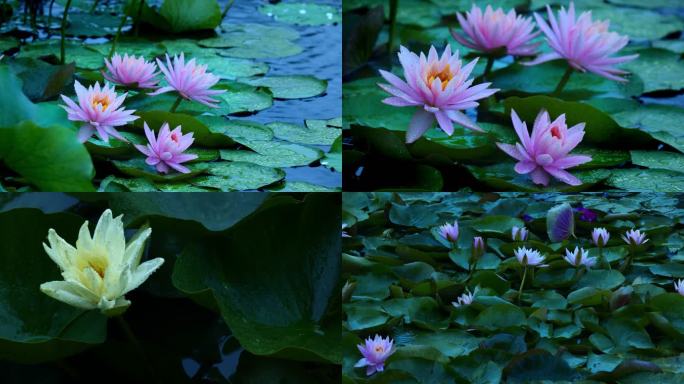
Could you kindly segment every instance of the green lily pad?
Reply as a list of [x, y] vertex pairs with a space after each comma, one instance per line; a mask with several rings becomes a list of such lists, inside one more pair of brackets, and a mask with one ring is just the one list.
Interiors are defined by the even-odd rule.
[[108, 14], [100, 14], [82, 13], [70, 12], [68, 18], [69, 25], [66, 30], [66, 34], [70, 36], [82, 36], [95, 37], [111, 35], [109, 36], [114, 36], [121, 21], [121, 16], [116, 16]]
[[[92, 48], [83, 44], [71, 41], [67, 41], [65, 45], [65, 63], [75, 62], [78, 68], [91, 69], [99, 69], [104, 67], [104, 55]], [[29, 45], [23, 45], [17, 57], [36, 58], [52, 55], [58, 58], [60, 57], [60, 40], [47, 40], [33, 43]]]
[[639, 55], [637, 59], [624, 64], [625, 69], [638, 75], [644, 81], [644, 92], [650, 92], [660, 90], [678, 90], [684, 88], [684, 62], [679, 54], [667, 50], [655, 48], [649, 48], [636, 51]]
[[220, 37], [201, 40], [197, 43], [202, 46], [216, 48], [224, 48], [216, 52], [220, 55], [239, 58], [252, 59], [261, 59], [285, 57], [296, 55], [302, 52], [303, 48], [292, 41], [299, 38], [299, 33], [289, 28], [267, 26], [256, 24], [232, 24], [228, 25], [224, 25], [224, 32]]
[[[147, 40], [130, 38], [121, 38], [117, 43], [115, 52], [123, 56], [125, 54], [136, 56], [143, 56], [148, 61], [153, 61], [153, 57], [162, 56], [166, 51], [165, 47], [160, 43], [153, 43]], [[112, 44], [108, 42], [108, 43], [90, 45], [88, 46], [104, 55], [108, 56], [111, 49]]]
[[272, 130], [263, 124], [246, 120], [229, 120], [223, 117], [202, 115], [197, 117], [197, 119], [204, 123], [212, 132], [226, 135], [235, 140], [239, 139], [269, 141], [274, 137]]
[[668, 170], [676, 172], [684, 172], [684, 155], [679, 153], [659, 151], [630, 151], [633, 164], [649, 168]]
[[269, 70], [269, 65], [265, 63], [257, 62], [251, 60], [239, 58], [217, 56], [216, 54], [211, 56], [204, 56], [197, 59], [198, 64], [208, 65], [207, 71], [224, 79], [234, 80], [240, 78], [246, 78], [266, 74]]
[[136, 114], [141, 117], [132, 124], [139, 128], [143, 128], [144, 123], [147, 123], [148, 127], [157, 133], [164, 123], [168, 123], [171, 130], [180, 125], [184, 135], [192, 131], [195, 145], [200, 145], [214, 147], [224, 147], [233, 145], [234, 141], [229, 137], [224, 134], [212, 132], [207, 126], [198, 119], [190, 115], [156, 110], [150, 110], [142, 111], [138, 110]]
[[147, 164], [146, 163], [144, 158], [134, 158], [129, 160], [123, 161], [115, 160], [111, 162], [123, 173], [129, 176], [136, 177], [142, 177], [152, 181], [161, 182], [173, 182], [192, 178], [206, 172], [209, 167], [208, 163], [184, 163], [190, 169], [190, 173], [182, 173], [174, 171], [171, 171], [167, 174], [159, 174], [154, 167]]
[[321, 160], [321, 164], [328, 168], [332, 169], [339, 172], [342, 172], [342, 138], [343, 137], [339, 136], [332, 145], [329, 151]]
[[120, 134], [126, 138], [129, 142], [124, 142], [117, 139], [110, 139], [107, 144], [96, 136], [91, 137], [85, 144], [86, 147], [91, 154], [110, 158], [119, 157], [125, 157], [134, 153], [138, 153], [137, 149], [132, 145], [137, 144], [146, 144], [147, 140], [144, 136], [134, 133], [121, 131]]
[[171, 32], [176, 33], [199, 30], [209, 29], [213, 29], [219, 25], [221, 21], [221, 10], [217, 1], [213, 0], [165, 0], [159, 10], [159, 14], [169, 23]]
[[684, 132], [680, 129], [679, 124], [684, 118], [684, 110], [676, 107], [663, 105], [639, 105], [638, 107], [629, 109], [612, 115], [615, 121], [624, 127], [634, 128], [638, 128], [649, 134], [654, 138], [667, 144], [684, 153]]
[[569, 168], [569, 172], [581, 180], [582, 184], [578, 186], [572, 186], [558, 182], [550, 183], [548, 187], [534, 184], [531, 180], [528, 175], [519, 175], [513, 170], [514, 162], [482, 167], [474, 166], [467, 166], [468, 170], [472, 173], [475, 178], [498, 190], [507, 190], [533, 192], [549, 191], [564, 192], [570, 192], [586, 190], [603, 181], [610, 176], [611, 171], [604, 169], [600, 169], [580, 171], [575, 171]]
[[244, 80], [244, 83], [255, 86], [266, 87], [270, 89], [276, 99], [300, 99], [318, 96], [326, 92], [327, 88], [327, 81], [319, 79], [313, 76], [293, 75], [288, 76], [270, 76]]
[[159, 189], [154, 184], [154, 183], [144, 178], [134, 178], [130, 179], [126, 178], [121, 178], [111, 175], [101, 181], [98, 192], [157, 192]]
[[40, 291], [40, 284], [50, 281], [62, 280], [59, 269], [45, 252], [42, 245], [50, 228], [54, 229], [70, 243], [75, 240], [78, 229], [82, 223], [82, 219], [71, 214], [62, 213], [47, 215], [36, 209], [17, 209], [0, 213], [0, 240], [6, 245], [0, 257], [4, 266], [0, 273], [0, 315], [3, 319], [0, 329], [0, 358], [27, 363], [35, 363], [53, 360], [73, 355], [91, 346], [104, 342], [106, 338], [106, 318], [97, 311], [84, 311], [53, 299]]
[[234, 161], [230, 162], [223, 162], [213, 163], [209, 169], [210, 176], [203, 176], [192, 180], [192, 184], [198, 186], [217, 189], [226, 192], [230, 191], [255, 190], [282, 180], [285, 176], [285, 172], [280, 169], [258, 165], [253, 163], [245, 162]]
[[287, 181], [282, 185], [268, 187], [268, 190], [272, 191], [283, 192], [339, 192], [342, 190], [338, 188], [331, 188], [319, 185], [306, 182], [298, 181]]
[[243, 161], [269, 167], [291, 167], [308, 165], [318, 160], [323, 156], [323, 152], [320, 150], [296, 144], [271, 141], [257, 141], [239, 140], [239, 142], [253, 151], [237, 150], [221, 150], [221, 157], [223, 160], [238, 161]]
[[267, 124], [267, 127], [271, 129], [276, 138], [294, 143], [317, 145], [331, 145], [341, 134], [341, 130], [336, 128], [331, 128], [326, 126], [320, 127], [306, 127], [295, 124], [289, 123], [274, 122]]
[[[208, 239], [194, 243], [183, 252], [176, 262], [173, 277], [173, 285], [187, 294], [212, 293], [223, 317], [235, 336], [248, 351], [258, 355], [275, 355], [289, 359], [340, 362], [342, 358], [340, 344], [341, 320], [338, 315], [326, 316], [326, 310], [336, 297], [336, 289], [339, 278], [340, 216], [334, 214], [321, 216], [319, 212], [340, 212], [339, 199], [331, 194], [309, 195], [303, 203], [282, 203], [262, 210], [243, 220], [229, 230], [227, 238]], [[271, 240], [263, 242], [264, 235]]]
[[654, 40], [665, 36], [670, 33], [682, 30], [684, 27], [684, 22], [674, 15], [666, 15], [647, 10], [622, 7], [618, 8], [614, 7], [607, 7], [592, 10], [592, 18], [595, 20], [610, 20], [610, 30], [628, 36], [634, 40]]
[[606, 184], [613, 187], [636, 192], [684, 192], [684, 174], [678, 173], [673, 173], [670, 171], [659, 169], [616, 169], [611, 171], [610, 177], [606, 180]]
[[277, 21], [293, 24], [311, 26], [327, 25], [341, 22], [341, 17], [338, 8], [328, 5], [323, 4], [301, 3], [292, 3], [288, 2], [284, 3], [270, 4], [260, 7], [259, 11], [267, 16], [272, 17]]

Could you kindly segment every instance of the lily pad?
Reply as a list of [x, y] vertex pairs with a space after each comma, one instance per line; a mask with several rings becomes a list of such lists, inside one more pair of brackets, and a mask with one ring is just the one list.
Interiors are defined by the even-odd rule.
[[213, 0], [165, 0], [159, 10], [159, 14], [167, 21], [170, 26], [171, 32], [176, 33], [207, 29], [213, 29], [219, 25], [221, 21], [221, 10], [217, 1]]
[[674, 15], [664, 15], [648, 10], [623, 7], [618, 8], [614, 7], [592, 9], [592, 16], [594, 20], [610, 20], [610, 30], [625, 35], [635, 40], [652, 40], [660, 38], [677, 31], [684, 29], [684, 22]]
[[121, 161], [115, 160], [111, 162], [124, 174], [134, 177], [143, 177], [149, 180], [159, 182], [174, 182], [195, 177], [200, 174], [205, 173], [210, 166], [206, 163], [190, 163], [184, 164], [190, 169], [190, 173], [183, 173], [172, 171], [168, 174], [159, 174], [154, 167], [147, 164], [144, 158], [135, 158], [125, 161]]
[[192, 184], [198, 186], [217, 189], [226, 192], [232, 191], [255, 190], [282, 180], [285, 176], [285, 172], [280, 169], [258, 165], [253, 163], [245, 162], [234, 161], [230, 162], [220, 162], [211, 164], [209, 172], [212, 176], [203, 176], [192, 180]]
[[335, 140], [341, 135], [341, 130], [336, 128], [331, 128], [326, 126], [320, 127], [306, 127], [295, 124], [287, 123], [275, 122], [267, 124], [267, 125], [273, 132], [276, 138], [295, 143], [317, 145], [332, 145]]
[[612, 115], [616, 122], [625, 127], [634, 128], [638, 128], [649, 134], [656, 139], [661, 141], [684, 153], [684, 132], [680, 129], [679, 124], [684, 118], [684, 109], [663, 105], [640, 105], [640, 106], [617, 113]]
[[339, 136], [332, 145], [329, 151], [321, 160], [321, 164], [328, 168], [332, 169], [339, 172], [342, 172], [342, 138], [343, 137]]
[[633, 164], [649, 168], [668, 170], [676, 172], [684, 172], [684, 155], [679, 153], [660, 151], [631, 151], [631, 157]]
[[239, 140], [239, 142], [253, 151], [237, 150], [221, 150], [221, 158], [225, 160], [236, 161], [243, 161], [269, 167], [291, 167], [308, 165], [321, 158], [324, 154], [321, 150], [295, 144], [272, 141], [257, 141]]
[[638, 192], [684, 192], [684, 174], [680, 173], [674, 173], [660, 169], [616, 169], [611, 171], [610, 177], [606, 180], [606, 184], [613, 187]]
[[327, 88], [327, 81], [319, 79], [313, 76], [293, 75], [289, 76], [271, 76], [244, 80], [244, 83], [256, 86], [265, 87], [270, 89], [276, 99], [300, 99], [318, 96], [326, 92]]
[[644, 81], [644, 92], [650, 92], [660, 90], [678, 90], [684, 88], [684, 60], [682, 60], [680, 55], [667, 50], [655, 48], [638, 50], [639, 58], [625, 64], [624, 68], [637, 74]]

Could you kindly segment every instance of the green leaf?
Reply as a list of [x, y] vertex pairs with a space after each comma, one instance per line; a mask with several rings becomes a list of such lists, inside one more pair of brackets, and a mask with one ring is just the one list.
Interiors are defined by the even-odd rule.
[[24, 94], [22, 90], [22, 84], [18, 77], [13, 74], [8, 66], [0, 66], [0, 83], [3, 84], [3, 91], [0, 95], [0, 127], [9, 127], [14, 125], [21, 121], [33, 118], [37, 113], [37, 108]]
[[168, 174], [164, 174], [157, 172], [154, 166], [148, 165], [143, 157], [138, 157], [124, 161], [120, 161], [116, 160], [112, 161], [115, 167], [119, 169], [123, 173], [129, 176], [136, 177], [142, 177], [152, 181], [165, 182], [171, 182], [183, 180], [191, 178], [203, 173], [206, 173], [209, 166], [207, 163], [188, 163], [184, 164], [190, 169], [190, 173], [182, 173], [171, 170]]
[[174, 129], [179, 125], [184, 135], [192, 131], [195, 145], [199, 145], [213, 147], [222, 147], [234, 145], [234, 142], [231, 138], [224, 134], [216, 133], [211, 130], [199, 119], [186, 114], [161, 111], [137, 111], [136, 114], [141, 117], [133, 123], [137, 128], [142, 128], [145, 122], [158, 136], [158, 131], [164, 123], [168, 123], [170, 129]]
[[273, 122], [266, 125], [272, 130], [274, 135], [279, 139], [299, 144], [322, 145], [332, 145], [341, 135], [341, 130], [333, 127], [329, 127], [325, 125], [321, 126], [310, 126], [304, 127], [300, 125], [290, 123]]
[[[339, 233], [340, 211], [339, 199], [333, 194], [309, 195], [302, 203], [282, 203], [263, 210], [243, 220], [228, 231], [225, 236], [194, 243], [178, 258], [173, 275], [173, 283], [180, 290], [190, 294], [211, 290], [225, 321], [244, 347], [254, 354], [263, 355], [275, 354], [291, 359], [341, 361], [340, 341], [341, 319], [337, 316], [326, 316], [330, 304], [337, 297], [336, 290], [339, 278], [339, 262], [340, 237]], [[331, 212], [321, 216], [320, 212]]]
[[479, 314], [475, 320], [474, 325], [488, 330], [493, 331], [505, 328], [520, 327], [526, 324], [526, 320], [525, 313], [519, 308], [511, 304], [497, 304], [487, 308]]
[[647, 10], [624, 7], [607, 7], [592, 10], [592, 16], [594, 20], [610, 20], [610, 31], [629, 36], [633, 40], [655, 40], [665, 36], [672, 32], [681, 31], [684, 27], [684, 22], [674, 15], [668, 14], [662, 14]]
[[673, 147], [681, 152], [684, 152], [684, 134], [679, 128], [678, 124], [684, 117], [684, 109], [665, 105], [640, 105], [636, 107], [628, 109], [612, 115], [616, 122], [622, 126], [628, 128], [638, 128], [655, 138]]
[[276, 99], [303, 99], [318, 96], [326, 92], [328, 81], [319, 79], [313, 76], [303, 75], [290, 75], [288, 76], [269, 76], [243, 80], [244, 83], [255, 86], [269, 88]]
[[236, 161], [243, 161], [269, 167], [290, 167], [307, 165], [319, 159], [323, 156], [323, 152], [320, 150], [296, 144], [278, 142], [274, 141], [263, 141], [239, 140], [239, 142], [255, 152], [240, 150], [221, 150], [221, 158], [225, 160]]
[[580, 280], [577, 285], [578, 288], [587, 287], [593, 287], [598, 289], [611, 290], [621, 285], [625, 281], [625, 277], [617, 270], [589, 270]]
[[668, 170], [676, 172], [680, 172], [684, 171], [684, 155], [678, 153], [663, 151], [630, 151], [631, 157], [633, 163], [640, 166], [650, 168]]
[[606, 180], [606, 184], [613, 187], [636, 192], [680, 192], [684, 191], [684, 174], [674, 173], [670, 171], [658, 169], [616, 169], [611, 171], [610, 177]]
[[3, 320], [0, 324], [0, 358], [29, 363], [35, 363], [54, 360], [75, 354], [95, 344], [104, 342], [106, 337], [106, 318], [97, 311], [86, 312], [53, 299], [39, 291], [40, 284], [50, 281], [62, 280], [59, 269], [44, 251], [42, 244], [45, 240], [49, 229], [53, 228], [70, 243], [74, 243], [78, 229], [82, 223], [82, 219], [74, 215], [62, 213], [47, 215], [36, 209], [17, 209], [0, 213], [0, 240], [4, 245], [0, 257], [3, 267], [0, 271], [0, 316]]
[[625, 69], [638, 75], [644, 81], [644, 92], [650, 92], [660, 90], [678, 90], [684, 88], [684, 63], [680, 55], [667, 50], [655, 48], [649, 48], [636, 51], [640, 55], [637, 59], [624, 64]]
[[328, 5], [322, 4], [300, 3], [278, 3], [265, 5], [259, 8], [260, 12], [273, 18], [278, 21], [293, 24], [308, 26], [312, 26], [327, 25], [341, 22], [341, 17], [338, 8]]
[[338, 172], [342, 172], [342, 136], [340, 135], [334, 142], [331, 147], [329, 151], [321, 160], [321, 164], [328, 168], [329, 168]]
[[223, 34], [219, 37], [201, 40], [197, 43], [202, 46], [217, 48], [225, 48], [217, 52], [222, 56], [237, 57], [235, 58], [267, 59], [285, 57], [296, 55], [301, 53], [303, 49], [292, 41], [299, 38], [299, 33], [295, 30], [290, 28], [279, 26], [267, 26], [259, 24], [230, 24], [221, 26], [224, 30]]
[[275, 183], [285, 178], [285, 172], [281, 169], [263, 166], [247, 162], [243, 162], [235, 161], [229, 162], [221, 161], [223, 162], [212, 163], [207, 171], [212, 175], [208, 176], [202, 176], [192, 180], [192, 184], [198, 186], [218, 189], [225, 192], [247, 190], [255, 190]]
[[169, 23], [171, 32], [176, 33], [207, 29], [213, 29], [219, 25], [221, 21], [221, 10], [216, 0], [165, 0], [159, 10], [159, 14]]

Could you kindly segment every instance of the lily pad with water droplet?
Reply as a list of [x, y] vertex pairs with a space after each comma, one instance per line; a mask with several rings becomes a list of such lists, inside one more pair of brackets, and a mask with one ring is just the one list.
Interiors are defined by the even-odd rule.
[[630, 151], [633, 164], [648, 168], [670, 170], [680, 173], [684, 172], [684, 154], [665, 151]]
[[307, 127], [290, 123], [275, 122], [267, 124], [267, 125], [273, 132], [275, 136], [279, 139], [295, 143], [317, 145], [331, 145], [341, 134], [341, 130], [337, 128], [333, 128], [323, 125], [323, 127]]
[[675, 15], [661, 14], [650, 10], [629, 8], [625, 7], [609, 7], [592, 9], [592, 20], [610, 20], [610, 31], [616, 32], [623, 35], [627, 35], [631, 40], [652, 40], [661, 38], [671, 33], [684, 30], [684, 22]]
[[680, 128], [681, 121], [684, 121], [684, 109], [676, 107], [664, 105], [639, 105], [638, 107], [627, 110], [611, 115], [622, 127], [638, 128], [649, 134], [656, 139], [665, 143], [684, 153], [684, 133]]
[[264, 5], [258, 10], [262, 13], [273, 18], [277, 21], [293, 24], [311, 26], [327, 25], [341, 22], [341, 18], [338, 8], [329, 5], [308, 3], [296, 3], [284, 2], [282, 3]]
[[678, 90], [684, 88], [684, 61], [679, 54], [667, 50], [655, 48], [649, 48], [636, 51], [639, 55], [637, 59], [624, 64], [624, 68], [629, 71], [636, 73], [644, 81], [644, 92], [650, 92], [660, 90]]
[[221, 158], [225, 160], [236, 161], [244, 161], [264, 166], [275, 167], [285, 167], [306, 166], [320, 159], [324, 155], [321, 150], [312, 148], [297, 144], [288, 143], [273, 141], [259, 141], [239, 140], [238, 141], [253, 151], [241, 150], [221, 150]]
[[606, 180], [606, 184], [613, 187], [635, 192], [684, 192], [684, 174], [680, 173], [674, 173], [668, 170], [656, 169], [616, 169], [611, 171], [611, 176]]
[[282, 180], [285, 176], [285, 172], [277, 168], [262, 166], [253, 163], [234, 161], [229, 162], [225, 161], [223, 162], [213, 163], [209, 171], [210, 176], [202, 176], [192, 180], [191, 183], [196, 186], [215, 189], [226, 192], [232, 191], [251, 190], [255, 190]]
[[269, 76], [243, 80], [244, 83], [255, 86], [268, 87], [272, 92], [274, 97], [278, 99], [299, 99], [312, 97], [320, 95], [326, 92], [327, 88], [327, 81], [319, 79], [313, 76], [303, 75], [292, 75], [288, 76]]
[[163, 174], [156, 171], [154, 167], [146, 163], [144, 158], [140, 157], [137, 157], [132, 159], [124, 161], [113, 160], [112, 164], [123, 173], [129, 176], [136, 177], [142, 177], [155, 182], [172, 182], [179, 181], [195, 177], [201, 174], [206, 173], [210, 165], [202, 162], [196, 163], [184, 163], [190, 169], [190, 173], [182, 173], [172, 170], [167, 174]]
[[271, 140], [274, 136], [272, 130], [263, 124], [247, 120], [229, 120], [224, 117], [218, 116], [213, 116], [201, 115], [196, 118], [204, 123], [212, 132], [226, 135], [234, 140], [239, 139], [267, 141]]
[[[78, 68], [89, 69], [98, 69], [104, 67], [104, 55], [88, 46], [77, 42], [67, 41], [65, 45], [65, 63], [75, 62]], [[60, 57], [60, 40], [48, 40], [46, 41], [41, 41], [27, 45], [22, 46], [20, 51], [17, 57], [40, 58], [38, 57], [53, 55], [58, 58]]]
[[307, 182], [297, 181], [285, 181], [284, 185], [278, 185], [271, 187], [266, 188], [271, 191], [284, 192], [338, 192], [341, 190], [338, 188], [331, 188]]

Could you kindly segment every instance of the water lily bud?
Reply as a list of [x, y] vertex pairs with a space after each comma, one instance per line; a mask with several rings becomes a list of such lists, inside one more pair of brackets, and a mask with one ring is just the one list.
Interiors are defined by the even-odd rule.
[[473, 249], [472, 247], [473, 257], [476, 259], [482, 256], [485, 252], [486, 248], [485, 241], [483, 238], [478, 236], [479, 237], [474, 237], [473, 242]]
[[514, 226], [512, 229], [511, 233], [513, 241], [526, 241], [528, 237], [528, 230], [524, 227], [519, 228]]
[[592, 238], [593, 242], [596, 246], [600, 248], [605, 247], [606, 243], [607, 244], [610, 237], [610, 233], [604, 228], [594, 228], [592, 232]]

